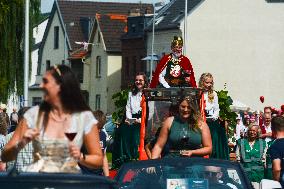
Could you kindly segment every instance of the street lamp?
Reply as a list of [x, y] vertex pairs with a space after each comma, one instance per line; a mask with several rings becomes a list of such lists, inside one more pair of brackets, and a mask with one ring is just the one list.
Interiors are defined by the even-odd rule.
[[67, 61], [67, 56], [65, 55], [69, 52], [66, 52], [68, 48], [67, 45], [68, 41], [67, 40], [67, 27], [68, 25], [72, 27], [76, 24], [73, 22], [71, 22], [66, 24], [65, 22], [64, 27], [65, 27], [64, 30], [64, 61], [63, 63], [64, 65]]

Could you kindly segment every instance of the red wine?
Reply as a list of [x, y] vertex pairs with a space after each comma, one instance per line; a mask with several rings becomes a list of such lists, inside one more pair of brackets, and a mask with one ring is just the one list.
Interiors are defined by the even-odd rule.
[[65, 133], [66, 137], [71, 141], [73, 141], [77, 133], [73, 132], [75, 133]]

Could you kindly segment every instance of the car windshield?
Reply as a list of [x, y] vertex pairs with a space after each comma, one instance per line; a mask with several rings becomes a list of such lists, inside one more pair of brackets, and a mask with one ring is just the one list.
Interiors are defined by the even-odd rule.
[[193, 188], [202, 189], [208, 189], [229, 188], [238, 189], [247, 188], [244, 178], [243, 172], [238, 165], [230, 163], [226, 161], [218, 161], [206, 160], [197, 158], [198, 161], [192, 161], [185, 158], [173, 158], [175, 159], [164, 160], [152, 161], [138, 165], [139, 163], [135, 166], [135, 164], [122, 169], [120, 174], [116, 179], [120, 184], [121, 188], [146, 188], [148, 189], [153, 188], [157, 189], [161, 188], [172, 189], [189, 189]]

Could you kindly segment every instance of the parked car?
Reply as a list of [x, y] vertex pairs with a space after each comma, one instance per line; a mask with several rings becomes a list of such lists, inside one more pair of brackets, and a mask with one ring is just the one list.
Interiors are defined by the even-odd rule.
[[106, 118], [106, 122], [104, 126], [105, 131], [106, 131], [109, 136], [113, 136], [114, 131], [116, 127], [116, 124], [113, 122], [112, 117], [113, 116], [107, 116]]
[[21, 188], [22, 189], [118, 189], [118, 184], [113, 180], [108, 179], [107, 177], [91, 175], [74, 174], [54, 173], [24, 173], [22, 172], [15, 175], [10, 175], [5, 172], [0, 173], [0, 189], [17, 189]]
[[107, 116], [106, 118], [106, 122], [104, 126], [104, 130], [106, 131], [108, 136], [107, 137], [107, 152], [111, 152], [112, 150], [112, 146], [114, 137], [114, 133], [117, 126], [113, 121], [111, 116]]
[[205, 189], [253, 189], [253, 187], [242, 167], [239, 163], [223, 160], [200, 158], [186, 158], [180, 157], [178, 158], [168, 158], [133, 162], [122, 165], [121, 169], [119, 170], [115, 179], [118, 183], [120, 188], [131, 189], [177, 189], [175, 188], [184, 189], [194, 189], [192, 188]]

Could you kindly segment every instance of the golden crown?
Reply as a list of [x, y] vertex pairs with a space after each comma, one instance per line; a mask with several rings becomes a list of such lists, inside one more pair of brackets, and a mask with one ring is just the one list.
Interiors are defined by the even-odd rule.
[[174, 36], [174, 40], [173, 38], [171, 45], [173, 47], [178, 45], [179, 46], [183, 46], [183, 41], [182, 37], [176, 36]]

